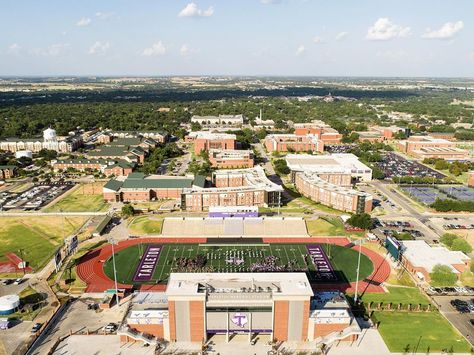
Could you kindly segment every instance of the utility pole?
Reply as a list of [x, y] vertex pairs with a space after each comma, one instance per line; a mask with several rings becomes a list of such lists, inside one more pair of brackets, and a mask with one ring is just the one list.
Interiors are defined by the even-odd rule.
[[117, 276], [116, 269], [115, 256], [114, 245], [116, 242], [114, 238], [112, 237], [111, 236], [108, 240], [108, 241], [111, 245], [112, 249], [112, 259], [113, 263], [114, 279], [115, 289], [115, 293], [116, 301], [119, 308], [120, 306], [118, 295]]

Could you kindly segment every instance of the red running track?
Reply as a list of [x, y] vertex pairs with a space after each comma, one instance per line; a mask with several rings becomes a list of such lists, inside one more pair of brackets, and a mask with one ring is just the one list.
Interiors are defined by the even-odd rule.
[[[102, 292], [108, 289], [114, 288], [114, 282], [107, 277], [103, 270], [103, 263], [112, 256], [111, 244], [108, 244], [98, 249], [89, 252], [82, 257], [80, 263], [77, 267], [77, 274], [87, 285], [86, 292]], [[379, 254], [365, 247], [361, 247], [361, 252], [371, 260], [374, 266], [374, 270], [372, 274], [364, 280], [359, 281], [358, 293], [381, 293], [385, 292], [381, 285], [390, 275], [391, 269], [387, 261]], [[115, 252], [133, 245], [141, 243], [178, 243], [185, 244], [206, 243], [208, 238], [137, 238], [120, 242], [115, 247]], [[263, 238], [263, 243], [329, 243], [342, 246], [350, 245], [350, 239], [343, 237], [314, 237], [310, 238]], [[356, 282], [348, 284], [342, 284], [338, 283], [332, 284], [312, 284], [313, 290], [339, 290], [350, 293], [354, 293]], [[166, 285], [142, 285], [140, 291], [165, 291]], [[118, 288], [123, 288], [130, 289], [132, 285], [118, 284]], [[358, 250], [358, 246], [353, 246], [352, 249]]]
[[[110, 243], [100, 248], [89, 252], [82, 257], [77, 268], [77, 274], [87, 285], [86, 292], [102, 292], [108, 289], [113, 289], [115, 286], [113, 281], [106, 276], [103, 269], [103, 265], [112, 255], [112, 248]], [[208, 238], [138, 238], [119, 242], [118, 244], [114, 246], [115, 252], [140, 243], [178, 243], [182, 244], [189, 243], [205, 243]], [[140, 288], [141, 291], [164, 291], [167, 285], [142, 285]], [[131, 289], [132, 286], [118, 283], [118, 288]]]

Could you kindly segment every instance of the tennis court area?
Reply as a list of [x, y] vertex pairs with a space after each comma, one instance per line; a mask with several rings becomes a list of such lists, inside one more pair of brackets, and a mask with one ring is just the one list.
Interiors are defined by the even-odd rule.
[[446, 194], [436, 188], [432, 187], [422, 186], [401, 186], [400, 188], [407, 193], [413, 198], [417, 200], [426, 205], [430, 205], [436, 201], [436, 199], [440, 199], [444, 200], [450, 198]]
[[[356, 273], [358, 252], [349, 248], [330, 244], [249, 244], [245, 245], [215, 244], [137, 244], [116, 252], [115, 257], [117, 269], [117, 282], [125, 284], [166, 284], [171, 272], [306, 272], [311, 282], [351, 282], [356, 280]], [[362, 254], [359, 279], [363, 279], [369, 276], [373, 270], [373, 265], [370, 259]], [[104, 271], [108, 278], [113, 279], [113, 270], [112, 257], [104, 263]], [[334, 273], [335, 279], [330, 279], [330, 273]]]
[[464, 201], [474, 201], [474, 189], [466, 186], [460, 185], [446, 185], [444, 186], [438, 186], [438, 189], [453, 198]]

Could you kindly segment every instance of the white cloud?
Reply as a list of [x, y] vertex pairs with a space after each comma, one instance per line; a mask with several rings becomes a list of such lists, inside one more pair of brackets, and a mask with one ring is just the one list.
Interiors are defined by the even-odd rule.
[[335, 40], [338, 41], [344, 40], [349, 34], [348, 32], [342, 32], [338, 33], [335, 37]]
[[31, 54], [41, 56], [45, 56], [56, 57], [64, 53], [70, 45], [71, 44], [65, 43], [58, 43], [50, 45], [46, 48], [37, 48], [30, 51]]
[[97, 41], [96, 41], [89, 49], [88, 53], [94, 55], [105, 55], [106, 53], [110, 47], [110, 46], [109, 42], [101, 43], [103, 42]]
[[304, 45], [300, 45], [297, 49], [296, 51], [296, 55], [299, 56], [303, 55], [305, 53], [306, 49]]
[[115, 15], [115, 13], [113, 12], [105, 12], [107, 13], [101, 12], [96, 12], [95, 15], [95, 17], [101, 20], [108, 20], [114, 17]]
[[21, 51], [22, 47], [16, 43], [13, 43], [8, 47], [7, 52], [9, 54], [17, 54]]
[[436, 30], [432, 30], [428, 28], [424, 34], [423, 33], [422, 38], [433, 39], [449, 39], [456, 35], [456, 34], [464, 28], [464, 24], [463, 21], [458, 21], [456, 22], [449, 22], [445, 23], [442, 27]]
[[389, 40], [395, 38], [401, 38], [409, 36], [411, 33], [410, 27], [404, 27], [397, 25], [393, 23], [387, 18], [379, 18], [374, 24], [373, 26], [369, 27], [368, 32], [365, 39], [372, 40]]
[[76, 24], [76, 26], [80, 27], [84, 27], [88, 26], [91, 22], [92, 20], [89, 18], [84, 17], [80, 19]]
[[265, 5], [278, 4], [279, 4], [283, 1], [279, 0], [260, 0], [261, 3]]
[[324, 43], [324, 41], [321, 37], [317, 36], [316, 35], [313, 39], [313, 43], [319, 44]]
[[157, 56], [164, 55], [166, 52], [166, 48], [163, 44], [162, 41], [157, 41], [159, 42], [153, 43], [151, 47], [145, 48], [142, 53], [143, 56]]
[[183, 56], [188, 56], [190, 53], [190, 51], [189, 47], [185, 44], [183, 44], [180, 49], [180, 55]]
[[213, 7], [211, 6], [206, 10], [199, 9], [196, 3], [192, 2], [188, 4], [179, 12], [178, 17], [209, 17], [213, 15], [214, 11]]

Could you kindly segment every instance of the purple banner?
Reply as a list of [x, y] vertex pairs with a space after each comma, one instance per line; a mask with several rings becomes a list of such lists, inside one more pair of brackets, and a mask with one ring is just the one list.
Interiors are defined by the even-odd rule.
[[152, 277], [156, 267], [162, 247], [163, 246], [157, 245], [148, 245], [141, 259], [138, 267], [135, 273], [133, 280], [137, 282], [141, 282], [150, 281]]
[[319, 280], [328, 281], [336, 281], [337, 277], [329, 260], [324, 250], [321, 245], [317, 244], [307, 245], [307, 249], [312, 260], [316, 268], [315, 278]]

